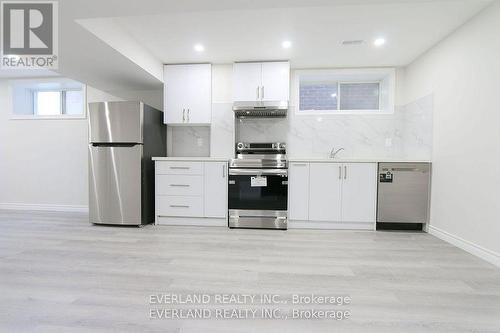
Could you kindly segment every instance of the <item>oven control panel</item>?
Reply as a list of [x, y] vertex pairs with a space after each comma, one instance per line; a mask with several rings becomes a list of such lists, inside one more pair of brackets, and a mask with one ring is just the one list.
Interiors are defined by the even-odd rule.
[[236, 143], [236, 151], [239, 152], [249, 152], [270, 151], [274, 151], [277, 153], [282, 153], [287, 150], [286, 149], [286, 143], [281, 142], [265, 143], [253, 143], [243, 142], [240, 142]]

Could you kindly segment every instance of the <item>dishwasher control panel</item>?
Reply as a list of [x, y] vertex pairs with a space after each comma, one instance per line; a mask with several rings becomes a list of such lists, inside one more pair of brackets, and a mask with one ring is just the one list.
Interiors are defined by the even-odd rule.
[[392, 183], [393, 181], [393, 175], [391, 171], [387, 171], [387, 172], [379, 174], [379, 181], [382, 183]]

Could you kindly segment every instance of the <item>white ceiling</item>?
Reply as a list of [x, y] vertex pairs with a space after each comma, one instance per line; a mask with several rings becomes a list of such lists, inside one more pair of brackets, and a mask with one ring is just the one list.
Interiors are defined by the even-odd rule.
[[[229, 63], [234, 61], [257, 60], [290, 59], [293, 67], [299, 68], [328, 67], [403, 66], [408, 64], [418, 56], [462, 24], [484, 6], [485, 1], [459, 1], [406, 2], [396, 1], [375, 4], [337, 5], [309, 7], [182, 12], [148, 16], [113, 18], [114, 22], [164, 63], [198, 62]], [[372, 41], [379, 36], [385, 37], [388, 43], [382, 48], [373, 47]], [[342, 40], [366, 40], [365, 44], [357, 46], [342, 46]], [[197, 53], [192, 48], [197, 42], [205, 45], [205, 52]], [[281, 42], [289, 39], [292, 43], [291, 49], [282, 49]]]
[[[440, 1], [418, 0], [175, 0], [65, 0], [59, 2], [59, 74], [86, 83], [105, 91], [161, 89], [161, 79], [157, 74], [163, 63], [200, 62], [227, 63], [244, 60], [290, 59], [293, 67], [323, 67], [398, 66], [405, 65], [462, 24], [487, 5], [491, 0], [450, 0]], [[368, 43], [361, 46], [340, 47], [340, 42], [345, 39], [366, 39]], [[384, 36], [387, 40], [387, 45], [380, 49], [373, 48], [370, 41], [377, 36]], [[203, 43], [207, 51], [201, 54], [195, 53], [192, 46], [196, 43]], [[283, 51], [280, 44], [286, 38], [293, 42], [292, 48]], [[12, 77], [16, 75], [0, 71], [0, 77]]]

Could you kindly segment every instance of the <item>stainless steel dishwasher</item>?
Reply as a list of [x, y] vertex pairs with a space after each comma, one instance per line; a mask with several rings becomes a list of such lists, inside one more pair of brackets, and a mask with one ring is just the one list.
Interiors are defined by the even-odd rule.
[[399, 229], [422, 230], [423, 224], [428, 223], [429, 213], [430, 183], [431, 177], [431, 163], [405, 163], [379, 163], [378, 170], [378, 178], [377, 229]]

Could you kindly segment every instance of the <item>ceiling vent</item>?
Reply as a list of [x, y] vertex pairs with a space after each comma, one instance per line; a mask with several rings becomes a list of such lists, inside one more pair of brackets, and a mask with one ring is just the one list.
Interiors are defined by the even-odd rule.
[[343, 42], [342, 40], [342, 45], [345, 46], [349, 46], [360, 45], [364, 43], [364, 40], [344, 40]]

